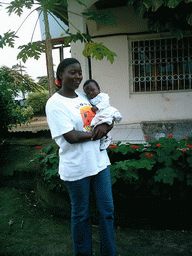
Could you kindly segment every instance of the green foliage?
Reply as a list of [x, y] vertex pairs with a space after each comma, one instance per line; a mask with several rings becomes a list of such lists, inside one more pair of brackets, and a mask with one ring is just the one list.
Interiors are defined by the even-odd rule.
[[76, 34], [72, 34], [68, 31], [70, 30], [67, 30], [66, 33], [69, 34], [69, 38], [68, 36], [64, 41], [64, 46], [67, 46], [72, 42], [76, 43], [79, 39], [82, 42], [91, 42], [91, 36], [87, 34], [78, 32]]
[[59, 159], [58, 151], [58, 147], [54, 141], [48, 146], [49, 147], [44, 148], [40, 154], [35, 158], [30, 161], [29, 164], [33, 162], [38, 160], [39, 161], [42, 168], [40, 174], [43, 180], [46, 181], [50, 189], [53, 189], [57, 187], [62, 185], [63, 187], [63, 183], [59, 177], [58, 171]]
[[20, 59], [25, 63], [28, 58], [28, 57], [33, 58], [37, 60], [40, 58], [41, 54], [41, 53], [45, 52], [45, 45], [44, 45], [39, 41], [37, 42], [35, 42], [31, 43], [31, 42], [26, 45], [19, 46], [18, 49], [22, 49], [20, 53], [18, 54], [17, 59]]
[[26, 99], [26, 104], [27, 106], [31, 106], [32, 107], [35, 114], [44, 114], [45, 112], [45, 106], [47, 101], [49, 97], [49, 92], [46, 90], [44, 90], [40, 92], [31, 93], [29, 94], [27, 100]]
[[185, 181], [187, 185], [192, 184], [192, 138], [185, 138], [179, 141], [175, 140], [171, 135], [166, 138], [160, 138], [159, 140], [146, 145], [132, 145], [129, 143], [123, 144], [119, 143], [115, 145], [109, 147], [108, 152], [112, 164], [111, 168], [112, 180], [113, 183], [119, 179], [123, 179], [126, 182], [132, 183], [140, 180], [154, 184], [156, 182], [162, 182], [166, 184], [173, 185], [176, 180], [181, 182]]
[[10, 29], [8, 32], [4, 33], [4, 36], [1, 36], [0, 34], [0, 48], [2, 48], [7, 45], [13, 48], [14, 48], [14, 44], [15, 38], [18, 38], [18, 36], [16, 36], [14, 31], [10, 31]]
[[43, 76], [41, 77], [37, 77], [38, 81], [38, 84], [42, 86], [44, 88], [42, 89], [49, 90], [48, 79], [48, 77], [47, 76]]
[[112, 26], [117, 24], [115, 20], [115, 15], [111, 12], [109, 10], [105, 10], [93, 11], [88, 10], [82, 13], [82, 14], [87, 17], [88, 20], [92, 20], [96, 22], [97, 23], [102, 23], [104, 25], [112, 25]]
[[84, 49], [83, 51], [83, 55], [86, 57], [91, 57], [96, 59], [97, 60], [101, 60], [105, 57], [107, 57], [107, 61], [108, 59], [112, 64], [114, 61], [114, 57], [117, 56], [114, 52], [110, 51], [107, 47], [102, 44], [104, 43], [90, 42], [86, 44]]
[[34, 3], [34, 1], [32, 0], [15, 0], [10, 2], [12, 3], [7, 7], [8, 11], [9, 14], [14, 13], [18, 15], [19, 17], [23, 12], [23, 8], [25, 7], [29, 9], [31, 8]]
[[[151, 193], [156, 193], [154, 192], [158, 185], [165, 186], [173, 186], [179, 183], [192, 186], [192, 137], [176, 141], [172, 136], [167, 138], [162, 138], [150, 144], [142, 145], [144, 144], [137, 145], [133, 145], [129, 143], [123, 144], [119, 143], [112, 145], [108, 148], [108, 153], [111, 163], [110, 169], [111, 173], [112, 185], [121, 180], [130, 187], [136, 190], [140, 188], [144, 185], [148, 187]], [[43, 152], [38, 155], [40, 156], [30, 161], [32, 162], [38, 159], [42, 165], [41, 174], [44, 180], [48, 182], [49, 187], [52, 189], [58, 186], [61, 186], [62, 182], [59, 177], [58, 172], [59, 159], [58, 152], [58, 147], [54, 141], [48, 147], [43, 149]], [[169, 162], [168, 158], [171, 159]]]
[[132, 0], [128, 1], [128, 5], [133, 5], [136, 14], [141, 18], [148, 18], [148, 26], [150, 31], [159, 33], [165, 31], [170, 31], [175, 38], [180, 39], [184, 36], [187, 31], [192, 29], [192, 2], [189, 0], [154, 0], [156, 1], [148, 0]]
[[30, 80], [31, 79], [27, 76], [23, 76], [17, 71], [9, 69], [11, 68], [5, 67], [1, 67], [0, 70], [0, 138], [4, 137], [8, 129], [15, 125], [19, 123], [19, 124], [28, 122], [30, 118], [33, 113], [31, 108], [24, 109], [17, 106], [15, 102], [14, 101], [14, 97], [17, 96], [18, 92], [22, 91], [25, 92], [31, 90], [35, 90], [35, 86], [36, 87], [34, 82]]
[[[18, 106], [12, 109], [12, 114], [14, 121], [15, 119], [15, 124], [22, 124], [29, 123], [31, 119], [34, 114], [32, 107], [28, 106], [30, 107], [25, 108]], [[10, 127], [11, 129], [11, 126]]]

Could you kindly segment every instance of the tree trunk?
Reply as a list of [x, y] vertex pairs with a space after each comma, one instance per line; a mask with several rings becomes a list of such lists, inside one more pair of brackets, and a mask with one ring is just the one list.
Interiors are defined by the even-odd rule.
[[43, 14], [44, 18], [45, 30], [46, 42], [45, 40], [46, 53], [47, 71], [49, 87], [49, 95], [52, 96], [55, 92], [56, 91], [55, 82], [53, 66], [52, 49], [51, 38], [49, 26], [47, 11], [45, 7], [43, 7]]

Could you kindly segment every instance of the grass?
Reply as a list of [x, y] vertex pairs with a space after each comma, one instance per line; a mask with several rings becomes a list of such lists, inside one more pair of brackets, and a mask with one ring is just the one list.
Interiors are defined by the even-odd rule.
[[[36, 192], [36, 174], [40, 171], [38, 162], [28, 165], [29, 160], [39, 153], [37, 146], [46, 146], [51, 142], [50, 138], [33, 138], [29, 139], [17, 138], [13, 138], [6, 141], [1, 150], [0, 205], [0, 255], [7, 256], [37, 256], [41, 255], [48, 256], [56, 256], [63, 255], [70, 256], [74, 255], [71, 234], [70, 219], [55, 214], [47, 208]], [[153, 230], [141, 228], [138, 225], [135, 229], [127, 227], [116, 227], [115, 230], [116, 241], [118, 250], [118, 255], [122, 256], [133, 255], [192, 255], [192, 235], [191, 231], [161, 230]], [[94, 255], [99, 256], [99, 233], [97, 223], [93, 228], [93, 239]], [[138, 216], [142, 214], [142, 212], [138, 212]]]

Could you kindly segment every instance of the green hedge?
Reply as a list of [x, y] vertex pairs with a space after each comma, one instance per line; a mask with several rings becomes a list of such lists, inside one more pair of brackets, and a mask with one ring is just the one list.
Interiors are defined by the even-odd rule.
[[[116, 144], [112, 145], [108, 148], [108, 154], [111, 161], [111, 166], [110, 166], [112, 182], [113, 185], [119, 184], [123, 184], [127, 187], [129, 191], [137, 191], [137, 193], [143, 193], [146, 189], [152, 194], [158, 194], [165, 193], [165, 189], [173, 187], [177, 190], [177, 189], [181, 190], [181, 187], [185, 189], [191, 188], [192, 182], [192, 138], [188, 138], [186, 137], [179, 141], [175, 139], [171, 135], [166, 138], [161, 138], [157, 141], [150, 143], [135, 145], [129, 143], [123, 144], [120, 142]], [[58, 152], [58, 148], [54, 141], [50, 146], [44, 149], [38, 158], [39, 158], [42, 165], [42, 170], [41, 174], [44, 180], [47, 181], [51, 189], [61, 186], [61, 182], [58, 173], [58, 165], [59, 161]]]

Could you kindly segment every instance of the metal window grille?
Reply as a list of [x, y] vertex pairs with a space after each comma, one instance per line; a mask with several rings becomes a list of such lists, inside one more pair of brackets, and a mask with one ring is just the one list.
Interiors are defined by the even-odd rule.
[[192, 89], [192, 37], [185, 37], [184, 39], [178, 40], [174, 38], [162, 39], [148, 40], [142, 41], [131, 41], [132, 55], [133, 86], [133, 92], [145, 92], [168, 91], [175, 91]]

